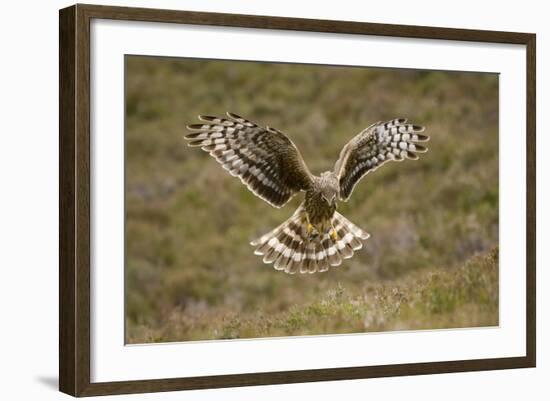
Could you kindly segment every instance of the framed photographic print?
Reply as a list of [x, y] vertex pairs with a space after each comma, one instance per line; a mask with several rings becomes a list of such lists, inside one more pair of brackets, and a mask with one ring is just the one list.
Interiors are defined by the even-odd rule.
[[147, 392], [528, 367], [535, 367], [535, 34], [86, 5], [76, 5], [60, 11], [60, 391], [76, 396]]

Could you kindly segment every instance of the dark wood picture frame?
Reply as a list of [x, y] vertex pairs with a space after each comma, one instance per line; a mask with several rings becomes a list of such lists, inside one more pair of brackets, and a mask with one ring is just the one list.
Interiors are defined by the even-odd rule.
[[[60, 125], [59, 216], [60, 220], [59, 355], [59, 387], [61, 391], [74, 396], [85, 396], [272, 384], [367, 378], [455, 372], [534, 367], [536, 362], [536, 338], [535, 195], [535, 123], [536, 117], [535, 60], [536, 34], [350, 22], [244, 15], [101, 6], [79, 4], [61, 10], [59, 15], [60, 99], [59, 117]], [[518, 44], [526, 46], [527, 97], [527, 160], [526, 295], [526, 356], [501, 358], [322, 369], [147, 380], [92, 383], [90, 377], [90, 172], [90, 22], [93, 18], [235, 27], [355, 34], [400, 37]]]

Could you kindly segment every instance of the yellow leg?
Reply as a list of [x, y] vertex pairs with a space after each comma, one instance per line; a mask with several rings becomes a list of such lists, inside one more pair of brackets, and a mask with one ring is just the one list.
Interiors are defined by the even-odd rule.
[[330, 234], [331, 238], [335, 241], [338, 241], [339, 239], [337, 232], [334, 228], [333, 225], [330, 232]]
[[307, 234], [309, 235], [313, 232], [314, 228], [315, 227], [308, 222], [307, 225]]
[[310, 236], [314, 229], [314, 227], [310, 222], [308, 217], [306, 213], [306, 215], [305, 218], [307, 235]]

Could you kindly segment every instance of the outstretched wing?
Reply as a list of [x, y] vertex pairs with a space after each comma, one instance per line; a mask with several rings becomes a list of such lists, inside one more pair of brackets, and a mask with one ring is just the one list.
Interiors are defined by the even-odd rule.
[[356, 185], [363, 176], [390, 160], [401, 161], [405, 159], [418, 159], [417, 153], [427, 152], [427, 148], [417, 143], [428, 141], [429, 137], [419, 133], [424, 131], [424, 127], [412, 124], [408, 124], [406, 119], [395, 119], [384, 123], [379, 122], [366, 128], [351, 140], [342, 150], [334, 168], [335, 173], [339, 179], [341, 200], [347, 201]]
[[281, 132], [269, 127], [263, 127], [232, 113], [227, 113], [228, 118], [205, 116], [198, 116], [205, 123], [199, 124], [193, 124], [186, 127], [192, 132], [184, 137], [189, 141], [188, 145], [200, 147], [216, 159], [231, 175], [239, 177], [244, 184], [256, 195], [275, 207], [280, 207], [287, 203], [297, 191], [308, 189], [312, 182], [311, 174], [297, 148], [288, 137]]

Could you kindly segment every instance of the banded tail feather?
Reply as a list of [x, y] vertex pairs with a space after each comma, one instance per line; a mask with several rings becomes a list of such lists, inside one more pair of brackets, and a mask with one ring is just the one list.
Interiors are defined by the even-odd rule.
[[343, 259], [348, 259], [352, 257], [355, 251], [361, 249], [363, 245], [362, 241], [368, 239], [370, 235], [352, 223], [338, 212], [334, 213], [332, 220], [333, 226], [337, 233], [336, 241], [328, 233], [315, 235], [308, 234], [305, 208], [301, 205], [292, 216], [283, 223], [268, 233], [250, 243], [256, 247], [254, 254], [263, 256], [263, 262], [267, 264], [273, 263], [275, 269], [291, 274], [323, 272], [332, 267], [340, 265]]

